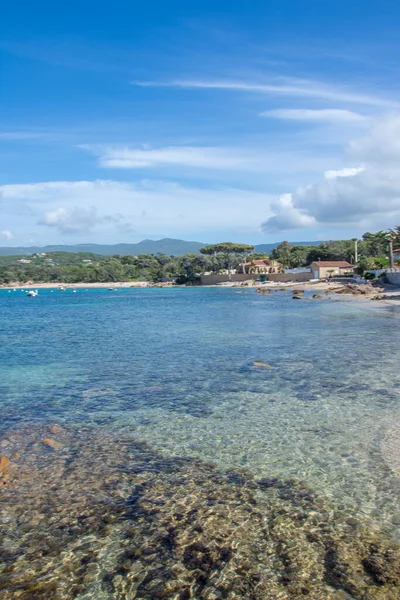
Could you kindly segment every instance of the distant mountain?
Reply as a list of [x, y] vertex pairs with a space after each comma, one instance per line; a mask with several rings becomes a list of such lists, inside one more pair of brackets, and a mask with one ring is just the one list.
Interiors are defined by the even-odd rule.
[[116, 254], [121, 255], [129, 255], [150, 254], [163, 253], [169, 256], [180, 256], [189, 253], [198, 253], [200, 248], [206, 244], [193, 241], [187, 241], [169, 238], [165, 238], [160, 240], [144, 240], [135, 244], [118, 244], [114, 245], [92, 244], [60, 245], [50, 245], [41, 247], [37, 246], [25, 247], [0, 247], [0, 256], [17, 255], [27, 255], [45, 252], [45, 253], [62, 251], [75, 253], [84, 252], [107, 256]]
[[[264, 244], [256, 245], [255, 248], [255, 252], [258, 253], [263, 253], [267, 255], [269, 255], [273, 249], [274, 249], [278, 246], [280, 242], [276, 242], [278, 243]], [[303, 242], [291, 242], [289, 243], [293, 245], [304, 246], [319, 246], [321, 243], [321, 241], [307, 241]]]
[[[144, 240], [135, 244], [117, 244], [113, 245], [93, 244], [57, 245], [22, 247], [0, 247], [0, 256], [27, 255], [45, 252], [45, 253], [56, 252], [67, 252], [76, 253], [83, 252], [106, 256], [113, 255], [127, 255], [152, 254], [163, 253], [169, 256], [180, 256], [190, 253], [198, 253], [200, 248], [206, 244], [193, 241], [187, 241], [169, 238], [165, 238], [160, 240]], [[269, 254], [272, 250], [278, 246], [278, 243], [255, 245], [255, 252]], [[320, 244], [320, 240], [310, 242], [290, 242], [295, 245], [303, 245], [316, 246]]]

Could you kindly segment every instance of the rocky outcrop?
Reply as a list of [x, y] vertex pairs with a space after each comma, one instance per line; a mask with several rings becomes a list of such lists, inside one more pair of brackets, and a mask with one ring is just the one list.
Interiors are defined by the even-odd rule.
[[363, 285], [356, 284], [352, 284], [348, 284], [343, 286], [339, 288], [332, 289], [333, 292], [337, 294], [365, 295], [378, 294], [384, 292], [383, 288], [376, 287], [371, 284], [361, 284]]
[[[15, 456], [9, 478], [1, 490], [0, 597], [4, 600], [67, 600], [86, 597], [109, 599], [190, 599], [298, 600], [305, 597], [315, 600], [396, 600], [400, 591], [400, 551], [386, 543], [370, 528], [334, 509], [302, 483], [274, 478], [255, 480], [241, 471], [222, 471], [196, 460], [177, 457], [166, 458], [140, 442], [85, 427], [76, 432], [67, 428], [60, 434], [47, 427], [16, 429], [9, 438], [11, 444], [1, 451], [9, 458]], [[50, 432], [61, 445], [53, 451], [43, 444]]]

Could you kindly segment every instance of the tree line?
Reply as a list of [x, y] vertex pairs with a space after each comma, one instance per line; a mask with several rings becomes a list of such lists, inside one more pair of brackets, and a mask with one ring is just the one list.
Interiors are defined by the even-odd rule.
[[361, 271], [376, 268], [384, 268], [389, 266], [389, 241], [391, 237], [394, 248], [400, 248], [400, 225], [393, 230], [374, 233], [366, 232], [360, 240], [353, 238], [349, 240], [339, 240], [323, 242], [318, 246], [304, 246], [294, 245], [285, 241], [280, 244], [271, 253], [270, 257], [278, 261], [286, 268], [295, 268], [306, 267], [314, 261], [340, 261], [345, 260], [352, 264], [356, 263], [356, 247], [357, 249], [357, 265]]
[[[0, 284], [36, 282], [63, 283], [101, 283], [123, 281], [147, 281], [156, 282], [173, 280], [180, 284], [197, 283], [201, 275], [207, 272], [217, 273], [222, 271], [244, 270], [244, 262], [267, 257], [253, 252], [255, 246], [228, 242], [218, 244], [210, 244], [200, 249], [200, 254], [188, 254], [176, 257], [160, 253], [156, 254], [143, 254], [138, 256], [126, 255], [102, 256], [89, 253], [76, 253], [58, 252], [29, 256], [8, 256], [0, 257]], [[353, 264], [355, 259], [355, 239], [338, 241], [323, 242], [318, 246], [298, 246], [285, 241], [280, 244], [271, 253], [270, 257], [278, 261], [286, 268], [304, 267], [316, 260], [346, 260]], [[380, 231], [376, 233], [365, 233], [358, 244], [359, 264], [361, 269], [378, 267], [383, 268], [388, 265], [388, 241], [387, 232]], [[396, 227], [392, 233], [394, 246], [400, 247], [400, 227]]]

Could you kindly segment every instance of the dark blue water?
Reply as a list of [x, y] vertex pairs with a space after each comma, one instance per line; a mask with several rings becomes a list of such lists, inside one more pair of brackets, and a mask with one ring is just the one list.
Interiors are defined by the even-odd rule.
[[24, 292], [0, 291], [0, 401], [3, 431], [18, 424], [56, 423], [77, 426], [88, 424], [125, 432], [145, 441], [168, 456], [191, 456], [213, 461], [219, 466], [242, 467], [257, 475], [291, 476], [308, 482], [338, 504], [390, 522], [397, 500], [395, 489], [387, 486], [386, 469], [393, 466], [382, 442], [397, 435], [392, 423], [400, 423], [399, 312], [364, 302], [330, 299], [293, 301], [290, 293], [278, 292], [263, 296], [233, 289], [182, 289], [41, 291], [37, 298], [27, 298]]

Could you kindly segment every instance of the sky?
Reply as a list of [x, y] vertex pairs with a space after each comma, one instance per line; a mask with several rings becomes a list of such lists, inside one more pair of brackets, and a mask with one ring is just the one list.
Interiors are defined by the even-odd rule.
[[90, 243], [123, 243], [168, 237], [208, 242], [229, 241], [260, 243], [348, 238], [400, 225], [400, 5], [397, 0], [270, 0], [134, 1], [94, 2], [86, 0], [64, 2], [17, 0], [3, 7], [0, 29], [0, 246]]

